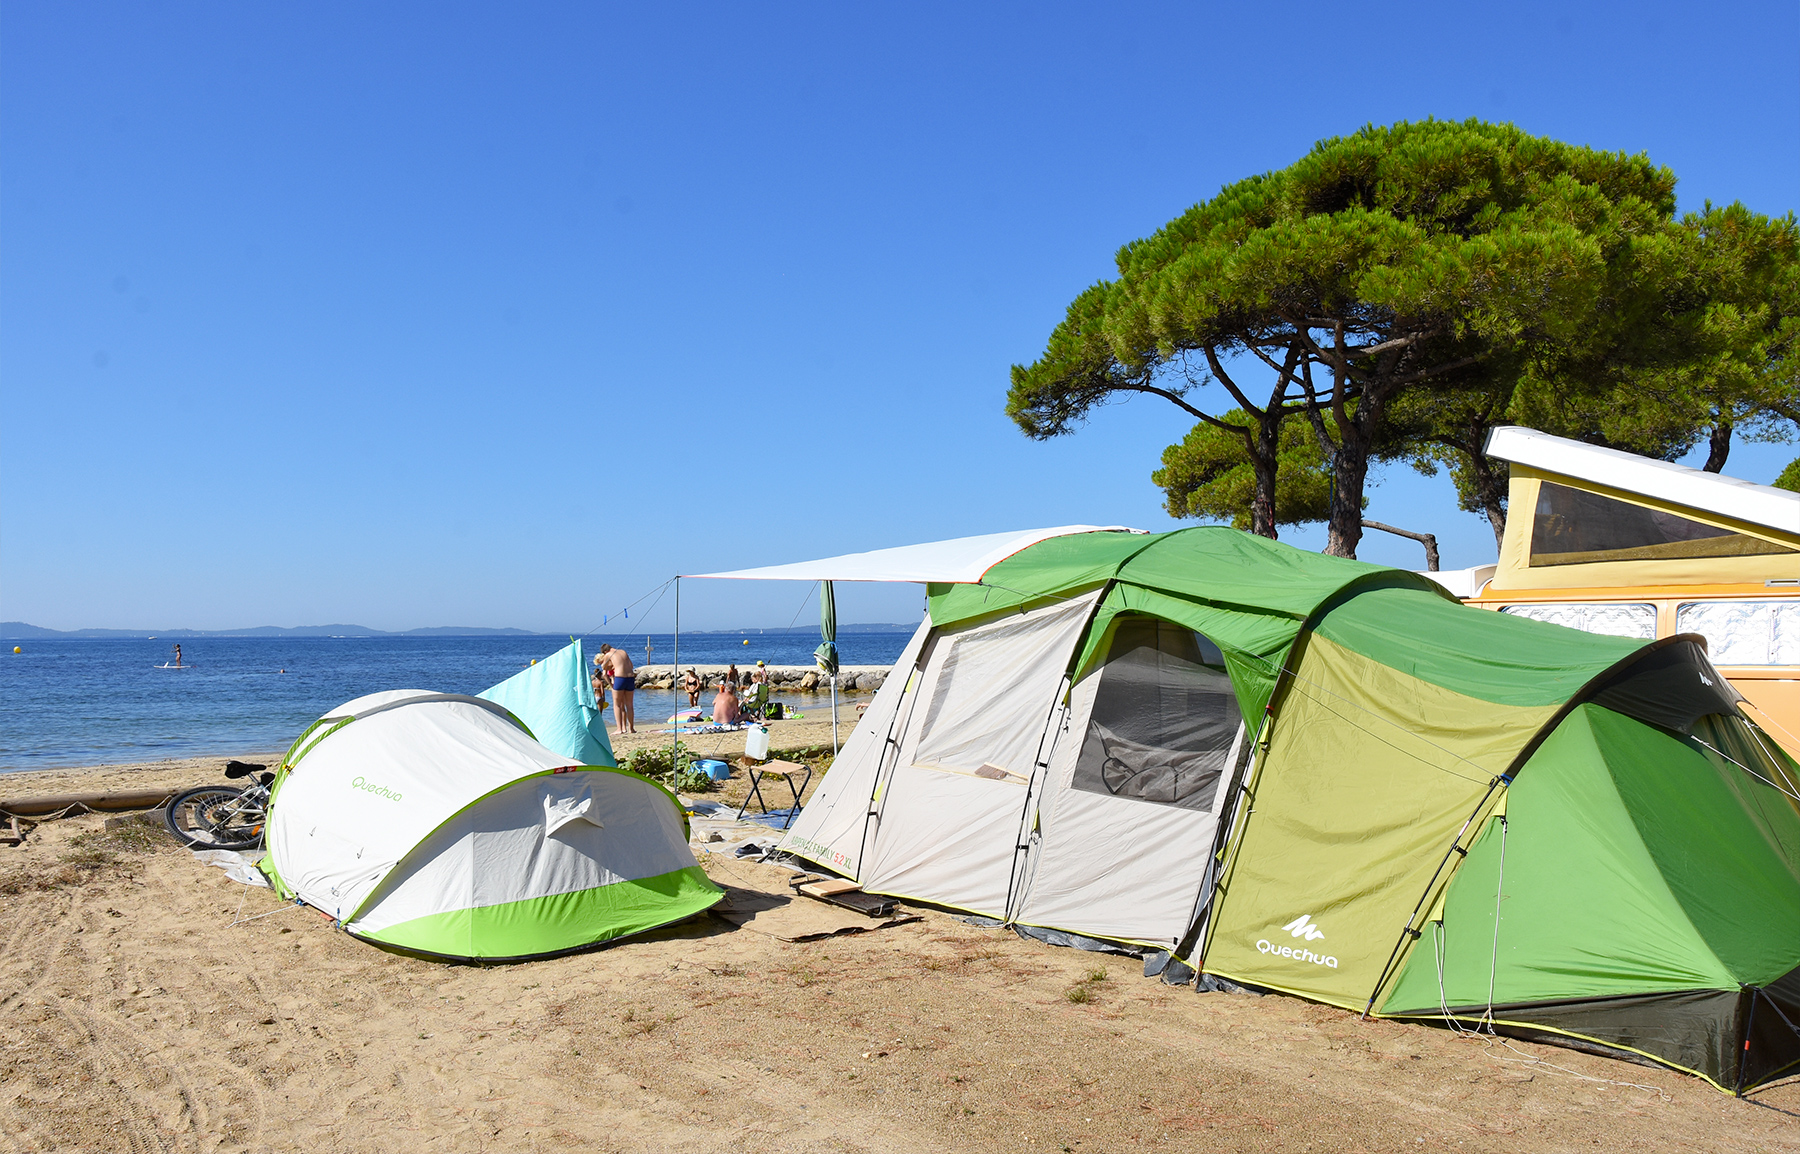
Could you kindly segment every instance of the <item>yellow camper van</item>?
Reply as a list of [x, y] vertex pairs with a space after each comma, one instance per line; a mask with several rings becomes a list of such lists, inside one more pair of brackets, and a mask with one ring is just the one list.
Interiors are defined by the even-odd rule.
[[1510, 463], [1509, 517], [1497, 565], [1463, 575], [1463, 590], [1449, 573], [1445, 584], [1473, 605], [1604, 634], [1649, 639], [1687, 633], [1705, 636], [1711, 660], [1747, 700], [1747, 712], [1794, 756], [1800, 760], [1800, 494], [1514, 427], [1502, 427], [1491, 433], [1486, 453]]

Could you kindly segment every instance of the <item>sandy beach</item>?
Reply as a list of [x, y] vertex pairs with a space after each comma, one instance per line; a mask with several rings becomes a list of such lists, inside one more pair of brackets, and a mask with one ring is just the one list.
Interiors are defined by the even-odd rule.
[[[771, 751], [830, 748], [833, 740], [830, 699], [826, 694], [782, 692], [776, 698], [802, 715], [798, 717], [769, 722]], [[671, 744], [675, 737], [665, 716], [652, 719], [639, 715], [636, 734], [618, 735], [612, 707], [606, 710], [609, 737], [616, 755], [622, 759], [638, 748]], [[697, 756], [729, 760], [745, 752], [746, 730], [719, 733], [683, 733], [679, 740]], [[861, 715], [858, 707], [872, 700], [872, 693], [841, 694], [838, 703], [838, 729], [840, 742], [848, 739]], [[710, 715], [713, 693], [702, 694], [701, 705]]]
[[[1290, 998], [1194, 992], [1143, 979], [1136, 960], [1051, 947], [904, 905], [900, 924], [798, 942], [712, 914], [589, 954], [493, 968], [437, 964], [387, 954], [339, 933], [318, 915], [227, 879], [147, 825], [106, 830], [100, 814], [41, 823], [20, 847], [0, 847], [0, 906], [7, 930], [0, 961], [0, 1141], [6, 1150], [309, 1151], [1107, 1151], [1194, 1146], [1231, 1150], [1800, 1150], [1800, 1083], [1790, 1081], [1740, 1102], [1679, 1074], [1538, 1045], [1459, 1037], [1439, 1028], [1380, 1022]], [[215, 779], [223, 758], [6, 776], [4, 793], [174, 785]], [[736, 893], [785, 895], [787, 872], [708, 853], [708, 872]]]

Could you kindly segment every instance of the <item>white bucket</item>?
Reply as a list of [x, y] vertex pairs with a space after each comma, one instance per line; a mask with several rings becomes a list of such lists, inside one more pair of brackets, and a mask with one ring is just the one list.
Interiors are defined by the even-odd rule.
[[766, 760], [769, 754], [770, 738], [768, 728], [761, 726], [754, 726], [747, 732], [745, 751], [746, 756], [754, 760]]

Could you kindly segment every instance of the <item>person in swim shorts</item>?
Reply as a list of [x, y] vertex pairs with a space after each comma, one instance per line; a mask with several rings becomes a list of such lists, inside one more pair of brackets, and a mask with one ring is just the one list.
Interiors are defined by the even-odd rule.
[[635, 733], [635, 714], [633, 700], [636, 686], [634, 668], [627, 652], [603, 643], [600, 648], [601, 666], [611, 678], [613, 687], [617, 729], [618, 734]]

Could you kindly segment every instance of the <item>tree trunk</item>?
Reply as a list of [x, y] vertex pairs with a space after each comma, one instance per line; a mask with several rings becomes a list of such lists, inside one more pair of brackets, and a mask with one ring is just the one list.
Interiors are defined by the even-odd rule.
[[[1373, 430], [1379, 429], [1385, 417], [1386, 391], [1370, 386], [1359, 400], [1353, 414], [1343, 405], [1334, 406], [1333, 417], [1338, 433], [1337, 448], [1332, 458], [1332, 488], [1326, 554], [1354, 559], [1363, 528], [1362, 509], [1369, 455], [1374, 443]], [[1344, 385], [1340, 382], [1336, 388], [1341, 396]]]
[[1717, 474], [1721, 472], [1726, 463], [1730, 451], [1733, 428], [1732, 422], [1720, 418], [1711, 429], [1708, 459], [1703, 467], [1706, 472]]
[[[1477, 449], [1468, 453], [1471, 463], [1470, 475], [1475, 487], [1478, 499], [1494, 533], [1497, 553], [1502, 546], [1505, 532], [1507, 512], [1504, 505], [1505, 489], [1484, 453]], [[1475, 444], [1485, 444], [1485, 438]]]
[[1359, 430], [1344, 429], [1341, 434], [1339, 446], [1332, 463], [1333, 488], [1328, 526], [1328, 540], [1324, 552], [1329, 555], [1354, 559], [1362, 533], [1362, 502], [1368, 462], [1368, 443]]
[[1272, 421], [1266, 412], [1259, 424], [1258, 434], [1251, 453], [1256, 485], [1252, 506], [1252, 532], [1273, 540], [1278, 538], [1275, 501], [1278, 461], [1277, 453], [1280, 423], [1279, 414]]

